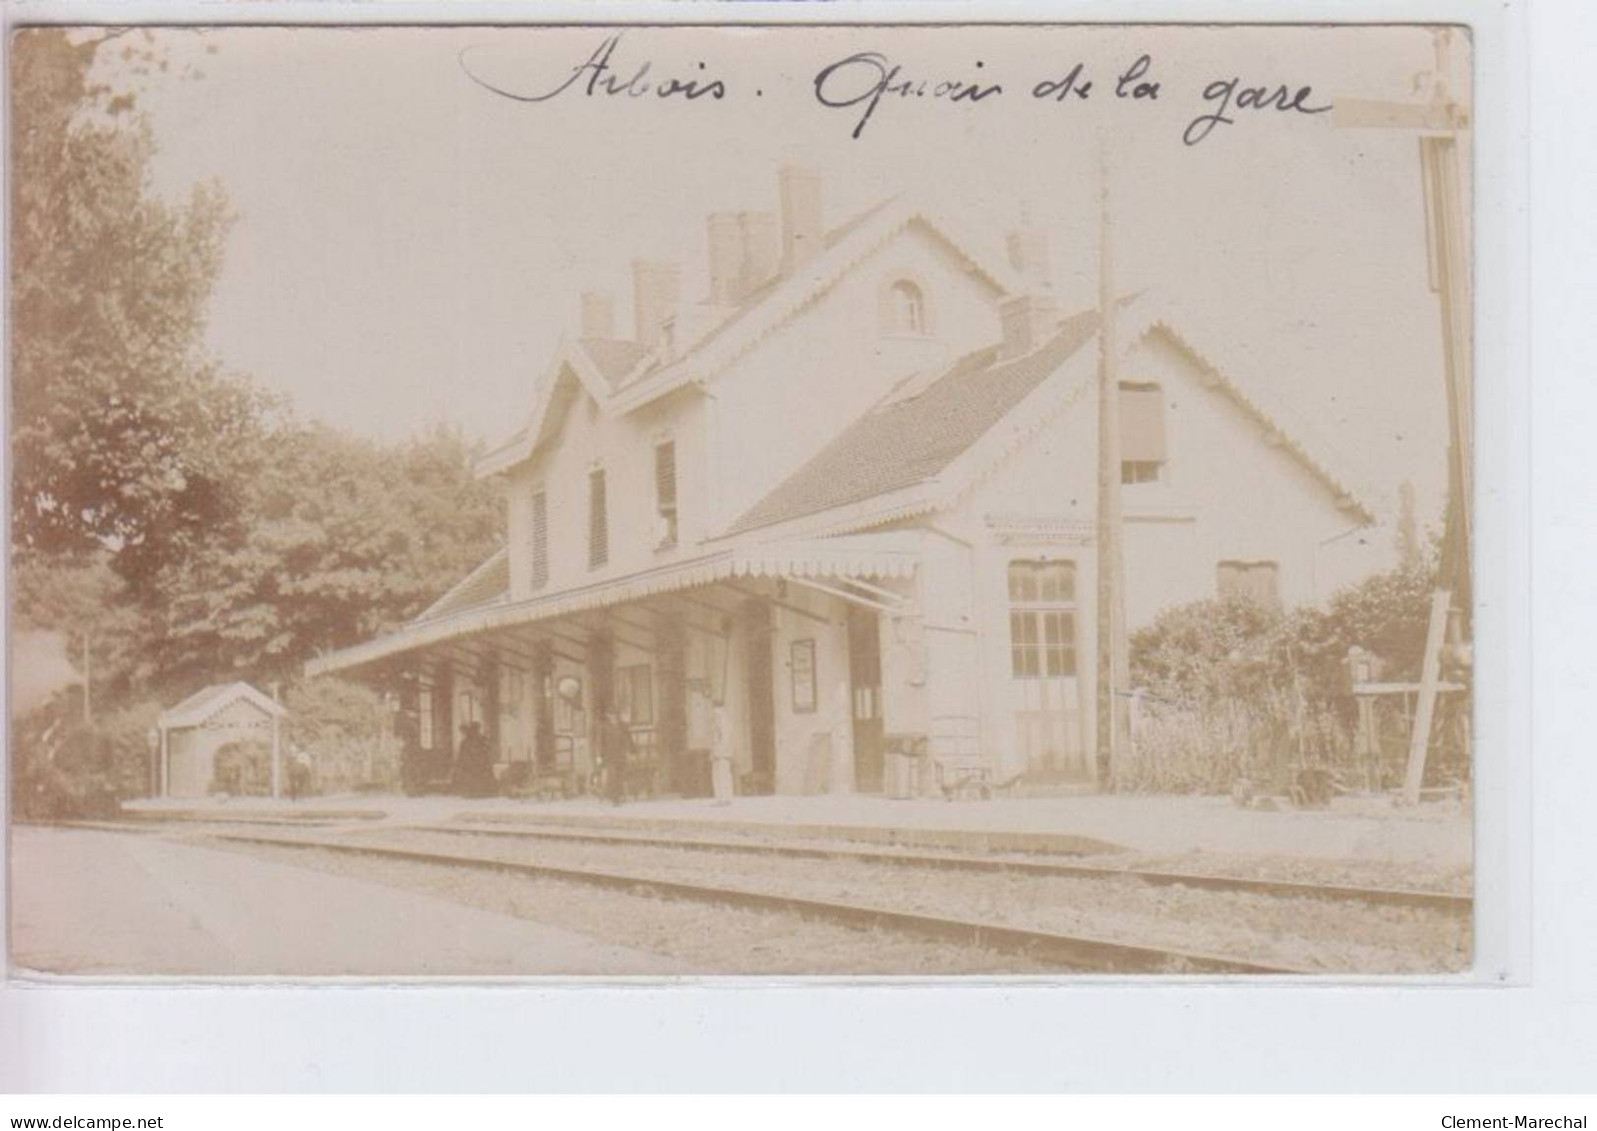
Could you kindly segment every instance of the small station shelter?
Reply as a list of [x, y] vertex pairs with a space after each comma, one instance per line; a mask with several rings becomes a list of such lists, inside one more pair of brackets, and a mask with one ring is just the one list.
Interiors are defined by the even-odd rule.
[[163, 797], [198, 798], [214, 793], [268, 793], [275, 798], [281, 791], [281, 723], [287, 712], [277, 701], [247, 683], [236, 682], [205, 687], [163, 712], [158, 719], [160, 780], [158, 794]]

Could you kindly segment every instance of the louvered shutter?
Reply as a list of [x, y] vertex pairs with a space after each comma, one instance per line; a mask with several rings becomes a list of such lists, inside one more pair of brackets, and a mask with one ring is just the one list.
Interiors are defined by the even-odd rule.
[[1125, 462], [1148, 463], [1164, 463], [1167, 459], [1167, 453], [1163, 395], [1162, 388], [1155, 384], [1121, 384], [1120, 391], [1121, 458]]
[[589, 567], [594, 568], [605, 564], [608, 559], [608, 521], [605, 470], [599, 469], [590, 473], [589, 522]]
[[546, 586], [549, 578], [547, 496], [542, 490], [532, 495], [530, 516], [531, 588], [536, 591]]

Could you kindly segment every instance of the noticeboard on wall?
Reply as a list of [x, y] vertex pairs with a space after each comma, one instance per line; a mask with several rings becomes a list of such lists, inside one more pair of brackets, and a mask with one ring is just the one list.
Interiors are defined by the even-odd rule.
[[790, 652], [792, 710], [796, 713], [813, 713], [817, 710], [815, 642], [812, 638], [792, 641]]

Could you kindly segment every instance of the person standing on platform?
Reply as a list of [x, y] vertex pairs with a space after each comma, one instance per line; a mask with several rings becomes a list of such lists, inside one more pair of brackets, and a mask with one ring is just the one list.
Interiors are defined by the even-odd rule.
[[689, 770], [685, 777], [683, 796], [702, 798], [713, 796], [713, 753], [715, 745], [714, 707], [706, 689], [690, 681], [687, 709], [687, 751]]
[[715, 704], [713, 711], [713, 742], [711, 754], [711, 772], [714, 803], [719, 806], [730, 805], [733, 794], [733, 754], [730, 718], [725, 703]]
[[313, 779], [313, 764], [308, 751], [295, 744], [291, 749], [288, 770], [288, 791], [290, 799], [296, 801], [310, 793]]
[[625, 801], [627, 766], [632, 744], [631, 729], [613, 708], [605, 708], [600, 725], [600, 747], [604, 771], [606, 795], [613, 805], [619, 806]]
[[462, 725], [463, 736], [457, 756], [454, 785], [458, 792], [467, 797], [484, 797], [494, 795], [497, 791], [497, 784], [494, 776], [492, 749], [481, 724], [476, 721]]

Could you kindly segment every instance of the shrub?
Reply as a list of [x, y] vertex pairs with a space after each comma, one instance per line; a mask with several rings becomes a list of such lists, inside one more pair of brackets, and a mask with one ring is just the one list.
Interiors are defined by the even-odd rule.
[[124, 799], [148, 794], [152, 757], [148, 735], [159, 709], [155, 704], [143, 703], [86, 721], [69, 711], [67, 697], [60, 697], [12, 724], [12, 762], [13, 812], [30, 821], [114, 817]]
[[290, 686], [283, 700], [289, 713], [284, 725], [285, 755], [296, 746], [312, 756], [314, 791], [325, 793], [398, 788], [400, 743], [392, 734], [392, 714], [384, 696], [362, 685], [329, 677]]
[[[1377, 756], [1361, 761], [1355, 754], [1356, 707], [1346, 667], [1348, 650], [1356, 644], [1381, 658], [1385, 680], [1411, 682], [1419, 678], [1434, 574], [1432, 565], [1418, 562], [1373, 576], [1332, 596], [1325, 609], [1306, 608], [1284, 613], [1238, 598], [1173, 607], [1130, 639], [1131, 680], [1140, 693], [1133, 750], [1116, 774], [1119, 788], [1136, 791], [1225, 792], [1243, 778], [1284, 790], [1294, 772], [1313, 765], [1340, 770], [1349, 783], [1376, 787], [1391, 784], [1391, 762], [1402, 759], [1408, 727], [1389, 701], [1380, 705]], [[1443, 699], [1428, 769], [1432, 776], [1467, 776], [1467, 694]]]

